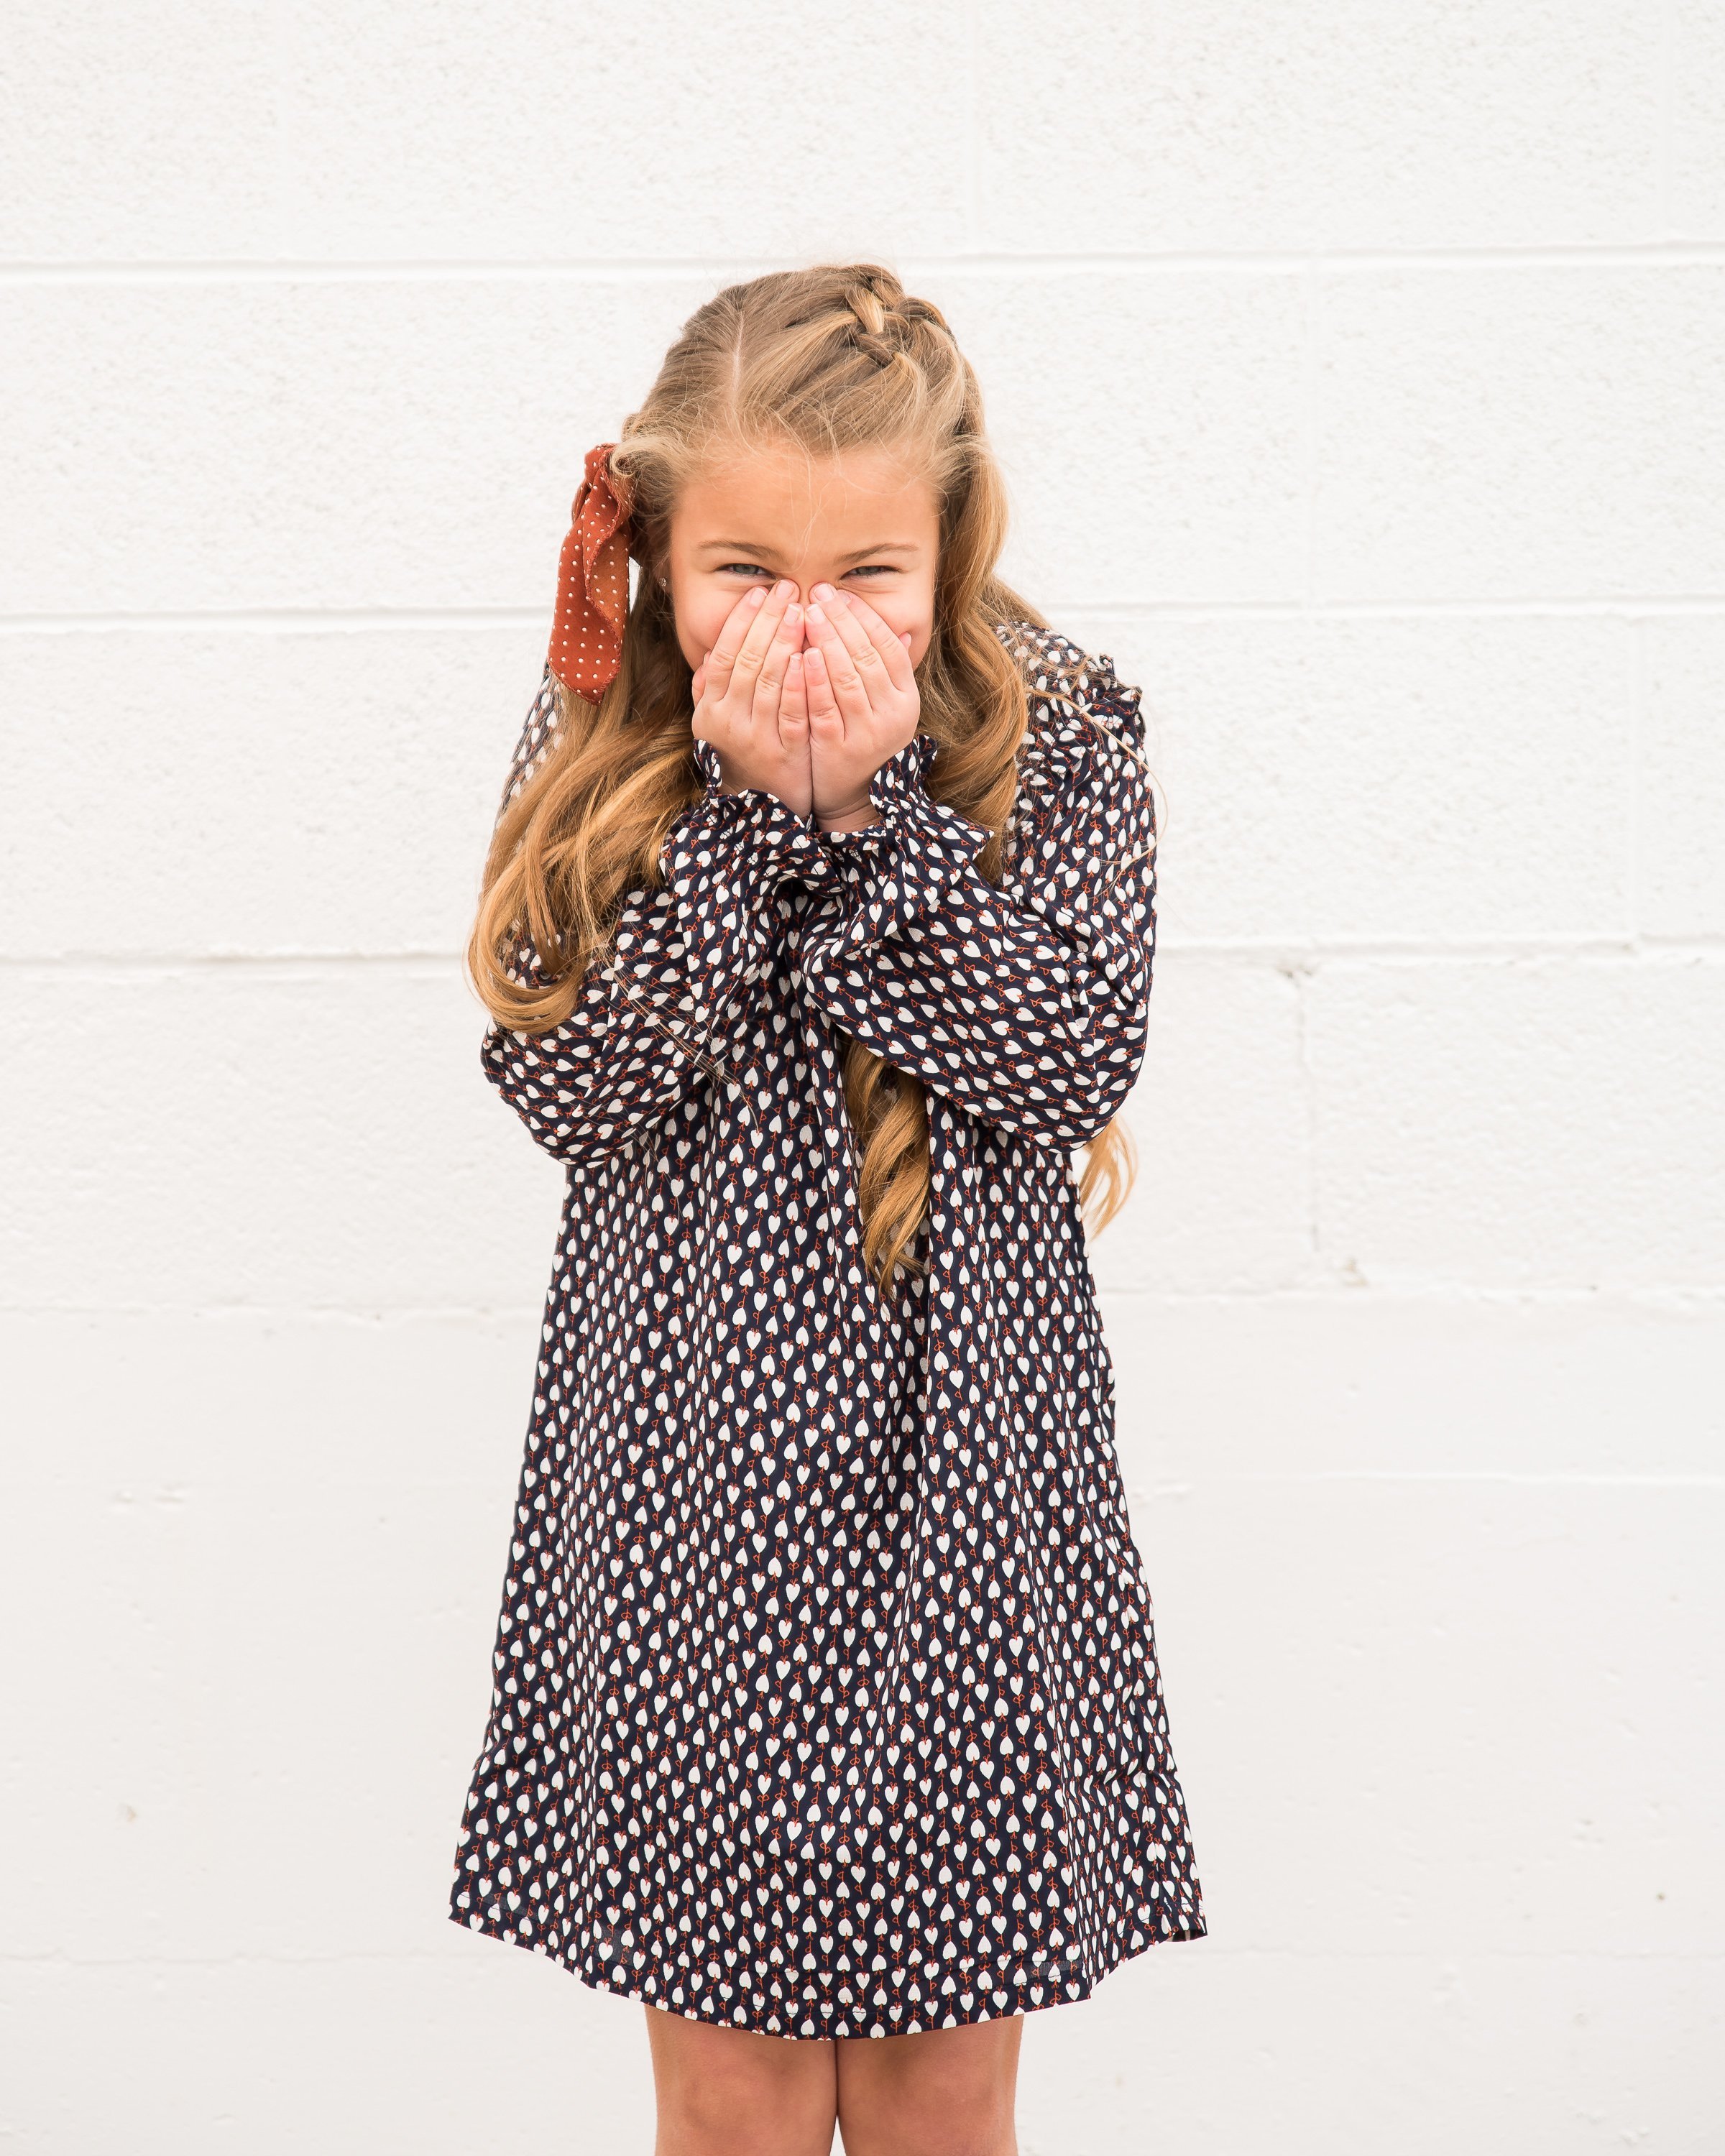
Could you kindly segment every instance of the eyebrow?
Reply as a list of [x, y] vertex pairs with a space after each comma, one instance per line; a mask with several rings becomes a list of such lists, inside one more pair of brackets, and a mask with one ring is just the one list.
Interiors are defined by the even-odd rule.
[[[772, 558], [777, 552], [772, 547], [737, 539], [720, 538], [698, 543], [697, 551], [713, 551]], [[854, 563], [880, 554], [911, 554], [920, 551], [916, 543], [888, 542], [865, 547], [839, 557], [843, 562]]]

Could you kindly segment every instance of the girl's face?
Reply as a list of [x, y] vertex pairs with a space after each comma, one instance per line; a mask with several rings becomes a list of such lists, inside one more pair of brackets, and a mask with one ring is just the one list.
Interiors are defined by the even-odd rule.
[[668, 575], [680, 646], [691, 669], [700, 666], [739, 600], [752, 586], [789, 579], [805, 608], [818, 584], [860, 593], [896, 633], [911, 634], [910, 658], [920, 664], [932, 634], [940, 506], [934, 487], [902, 454], [886, 449], [860, 449], [814, 458], [788, 445], [783, 449], [735, 451], [710, 464], [685, 486], [670, 518]]

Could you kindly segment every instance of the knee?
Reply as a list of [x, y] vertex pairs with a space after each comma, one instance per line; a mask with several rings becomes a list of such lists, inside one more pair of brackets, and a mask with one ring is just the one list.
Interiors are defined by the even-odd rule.
[[1016, 2147], [1014, 2128], [1015, 2045], [1008, 2048], [984, 2041], [942, 2041], [957, 2032], [937, 2032], [923, 2037], [877, 2041], [850, 2075], [840, 2070], [839, 2114], [846, 2156], [1014, 2156]]
[[657, 2156], [825, 2156], [830, 2147], [834, 2119], [830, 2063], [823, 2076], [810, 2047], [754, 2035], [703, 2030], [692, 2041], [663, 2043], [655, 2061], [658, 2116]]
[[845, 2156], [1014, 2156], [1017, 2147], [1010, 2108], [993, 2102], [980, 2110], [958, 2104], [944, 2093], [911, 2089], [879, 2097], [864, 2107], [840, 2105], [839, 2123]]
[[658, 2106], [658, 2156], [762, 2156], [762, 2152], [795, 2151], [801, 2156], [807, 2142], [785, 2140], [788, 2091], [782, 2078], [765, 2071], [727, 2070], [710, 2078], [691, 2078], [660, 2093]]

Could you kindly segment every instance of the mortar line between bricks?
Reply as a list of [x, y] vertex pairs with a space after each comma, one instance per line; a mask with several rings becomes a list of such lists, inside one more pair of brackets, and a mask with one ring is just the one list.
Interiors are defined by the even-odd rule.
[[1290, 982], [1295, 1005], [1295, 1044], [1306, 1139], [1306, 1204], [1308, 1252], [1313, 1263], [1322, 1272], [1326, 1263], [1322, 1247], [1319, 1161], [1319, 1096], [1310, 1052], [1309, 1014], [1306, 986], [1306, 970], [1301, 964], [1290, 963], [1278, 968]]
[[[1286, 972], [1292, 968], [1356, 964], [1552, 964], [1580, 960], [1664, 966], [1725, 959], [1725, 934], [1636, 935], [1627, 931], [1588, 935], [1434, 940], [1333, 937], [1297, 942], [1192, 937], [1170, 932], [1158, 941], [1161, 957], [1247, 962]], [[169, 949], [135, 952], [0, 952], [0, 972], [52, 973], [253, 971], [272, 977], [295, 969], [310, 978], [328, 971], [392, 968], [425, 976], [444, 977], [461, 963], [461, 952], [453, 947], [440, 951], [349, 950], [213, 952]], [[484, 1007], [474, 998], [475, 1015], [482, 1017]]]
[[0, 1318], [137, 1319], [153, 1322], [168, 1319], [225, 1324], [241, 1320], [273, 1326], [306, 1321], [374, 1330], [399, 1323], [531, 1325], [536, 1332], [545, 1320], [543, 1299], [518, 1306], [331, 1304], [195, 1302], [158, 1305], [116, 1302], [101, 1305], [0, 1303]]
[[1641, 880], [1644, 823], [1644, 759], [1651, 687], [1650, 631], [1645, 620], [1633, 624], [1632, 672], [1627, 814], [1627, 856], [1624, 883], [1630, 936], [1639, 943], [1644, 913]]
[[965, 88], [966, 137], [963, 215], [967, 253], [978, 254], [981, 247], [981, 129], [979, 109], [980, 85], [985, 77], [981, 64], [980, 0], [966, 0], [965, 23], [967, 75]]
[[[1590, 619], [1622, 620], [1660, 617], [1712, 618], [1725, 614], [1725, 592], [1682, 595], [1620, 595], [1607, 598], [1552, 595], [1512, 600], [1118, 600], [1096, 602], [1076, 597], [1051, 598], [1045, 610], [1079, 617], [1101, 626], [1156, 622], [1366, 620]], [[546, 619], [540, 608], [305, 608], [0, 613], [0, 636], [136, 633], [173, 635], [282, 634], [314, 635], [439, 632], [540, 631]]]
[[1152, 1496], [1172, 1497], [1187, 1491], [1219, 1486], [1309, 1486], [1328, 1484], [1496, 1486], [1534, 1487], [1725, 1491], [1725, 1474], [1688, 1471], [1662, 1474], [1645, 1471], [1515, 1470], [1482, 1466], [1476, 1468], [1388, 1470], [1316, 1467], [1304, 1471], [1272, 1470], [1206, 1470], [1187, 1476], [1137, 1476], [1138, 1487]]
[[[1591, 1948], [1584, 1949], [1517, 1949], [1455, 1945], [1448, 1940], [1431, 1946], [1402, 1949], [1298, 1947], [1230, 1947], [1211, 1938], [1204, 1943], [1204, 1959], [1304, 1964], [1329, 1962], [1432, 1964], [1446, 1971], [1453, 1965], [1492, 1962], [1594, 1964], [1620, 1963], [1718, 1964], [1725, 1968], [1725, 1953], [1717, 1948]], [[352, 1964], [423, 1964], [453, 1968], [450, 1953], [388, 1949], [317, 1954], [143, 1955], [94, 1958], [56, 1950], [38, 1954], [0, 1951], [0, 1965], [18, 1969], [47, 1969], [95, 1972], [110, 1969], [195, 1969], [325, 1968]]]
[[[1101, 1276], [1097, 1291], [1103, 1305], [1115, 1301], [1178, 1309], [1245, 1310], [1273, 1305], [1304, 1307], [1353, 1302], [1400, 1306], [1478, 1306], [1496, 1313], [1574, 1314], [1597, 1322], [1601, 1312], [1687, 1323], [1725, 1316], [1725, 1285], [1599, 1288], [1559, 1285], [1516, 1288], [1482, 1286], [1471, 1281], [1420, 1286], [1340, 1283], [1270, 1286], [1262, 1288], [1193, 1290], [1140, 1285], [1111, 1286]], [[254, 1302], [193, 1301], [158, 1304], [110, 1301], [97, 1304], [0, 1302], [0, 1319], [175, 1320], [228, 1323], [239, 1321], [275, 1325], [305, 1320], [374, 1329], [400, 1323], [529, 1324], [536, 1330], [544, 1322], [543, 1300], [518, 1305]]]
[[1676, 0], [1661, 0], [1658, 13], [1658, 135], [1656, 155], [1658, 210], [1662, 234], [1670, 234], [1675, 221], [1675, 164], [1673, 132], [1675, 117], [1676, 53]]
[[[1370, 274], [1381, 271], [1725, 266], [1725, 242], [1659, 240], [1640, 243], [1548, 244], [1492, 248], [1425, 248], [1355, 249], [1095, 251], [1070, 254], [1004, 254], [982, 249], [903, 255], [899, 268], [906, 282], [945, 273], [992, 279], [1072, 275], [1301, 275], [1312, 265], [1325, 275]], [[511, 263], [455, 256], [410, 261], [385, 258], [280, 257], [273, 260], [186, 258], [130, 262], [89, 259], [46, 262], [0, 261], [0, 284], [16, 286], [85, 284], [471, 283], [598, 282], [648, 285], [698, 277], [728, 282], [765, 270], [804, 267], [803, 256], [707, 256], [521, 258]]]
[[1305, 558], [1302, 566], [1303, 613], [1312, 611], [1318, 588], [1317, 550], [1318, 446], [1318, 367], [1317, 363], [1319, 280], [1314, 268], [1308, 264], [1301, 290], [1301, 421], [1304, 462], [1303, 542]]

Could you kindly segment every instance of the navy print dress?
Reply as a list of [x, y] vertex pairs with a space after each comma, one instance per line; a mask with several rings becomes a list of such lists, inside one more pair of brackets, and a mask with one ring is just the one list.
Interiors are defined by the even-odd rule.
[[[1032, 698], [1000, 885], [972, 866], [988, 835], [926, 791], [936, 743], [919, 734], [871, 782], [876, 824], [826, 835], [762, 789], [724, 794], [711, 746], [694, 752], [706, 786], [665, 837], [660, 886], [627, 894], [614, 945], [564, 1025], [542, 1037], [487, 1030], [485, 1075], [568, 1175], [495, 1653], [495, 1700], [470, 1792], [449, 1905], [454, 1920], [550, 1957], [591, 1985], [706, 2022], [794, 2038], [869, 2037], [966, 2024], [1081, 1999], [1124, 1958], [1205, 1930], [1156, 1661], [1151, 1603], [1129, 1525], [1113, 1440], [1115, 1388], [1084, 1240], [1072, 1157], [1120, 1108], [1142, 1065], [1154, 937], [1155, 824], [1137, 693], [1050, 632], [1002, 629], [1026, 649]], [[833, 1024], [924, 1081], [932, 1181], [914, 1286], [884, 1297], [860, 1260], [853, 1149]], [[556, 710], [548, 670], [516, 753], [508, 793], [528, 780], [550, 744]]]

